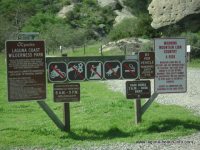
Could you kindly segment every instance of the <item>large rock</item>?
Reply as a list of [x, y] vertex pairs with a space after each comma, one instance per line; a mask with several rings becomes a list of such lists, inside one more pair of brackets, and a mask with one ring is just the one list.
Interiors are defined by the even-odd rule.
[[73, 11], [74, 7], [74, 4], [72, 4], [70, 5], [65, 6], [58, 12], [57, 16], [61, 18], [66, 18], [66, 14], [71, 11]]
[[167, 25], [174, 24], [180, 21], [185, 19], [185, 22], [190, 21], [194, 21], [194, 19], [200, 23], [200, 18], [199, 20], [200, 14], [200, 0], [152, 0], [152, 1], [148, 8], [149, 12], [152, 16], [153, 20], [151, 24], [153, 28], [157, 29]]
[[[126, 49], [127, 52], [129, 53], [143, 51], [144, 49], [144, 47], [143, 46], [150, 43], [151, 41], [146, 39], [130, 38], [124, 38], [126, 39], [122, 39], [117, 41], [110, 42], [104, 45], [102, 45], [102, 48], [103, 52], [107, 51], [121, 49], [119, 50], [124, 51]], [[147, 50], [149, 51], [152, 49], [150, 48]]]
[[115, 19], [115, 21], [114, 26], [120, 23], [125, 19], [133, 18], [137, 18], [136, 17], [132, 15], [130, 11], [127, 11], [129, 10], [125, 7], [121, 10], [116, 10], [115, 12], [117, 15]]
[[98, 0], [98, 2], [99, 6], [103, 7], [107, 7], [107, 6], [111, 7], [114, 11], [116, 15], [115, 22], [114, 21], [114, 26], [120, 23], [125, 19], [131, 18], [135, 18], [136, 17], [132, 15], [132, 14], [127, 7], [126, 5], [125, 7], [123, 0]]
[[117, 5], [117, 1], [115, 0], [97, 0], [98, 4], [102, 7], [107, 7], [108, 6], [114, 9], [116, 6]]

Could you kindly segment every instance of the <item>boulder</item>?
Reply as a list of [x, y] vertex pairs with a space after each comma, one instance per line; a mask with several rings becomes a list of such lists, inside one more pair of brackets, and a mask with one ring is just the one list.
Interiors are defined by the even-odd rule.
[[200, 24], [200, 18], [199, 20], [200, 14], [200, 0], [152, 0], [148, 8], [149, 12], [152, 16], [153, 20], [151, 24], [152, 27], [156, 29], [169, 25], [177, 23], [185, 19], [185, 21], [198, 21]]
[[129, 18], [133, 18], [136, 16], [133, 16], [131, 12], [129, 10], [124, 4], [123, 0], [98, 0], [98, 3], [100, 7], [104, 7], [108, 6], [112, 8], [114, 11], [116, 15], [115, 22], [114, 21], [114, 26], [120, 23], [125, 19]]
[[97, 0], [98, 3], [100, 7], [107, 7], [108, 6], [114, 9], [115, 9], [115, 8], [117, 4], [117, 0]]
[[129, 11], [128, 10], [125, 6], [122, 10], [116, 10], [115, 12], [117, 15], [115, 19], [115, 21], [114, 26], [120, 23], [125, 19], [131, 18], [135, 18], [137, 17], [133, 16], [131, 12]]
[[70, 5], [65, 6], [58, 12], [57, 16], [61, 18], [65, 18], [67, 13], [71, 11], [73, 11], [74, 8], [74, 4], [72, 4]]
[[138, 52], [143, 50], [143, 45], [150, 42], [150, 40], [137, 38], [124, 38], [126, 39], [117, 40], [119, 41], [110, 42], [102, 46], [102, 50], [103, 52], [112, 50], [121, 49], [119, 50], [124, 51], [126, 48], [126, 51], [131, 53], [132, 52]]

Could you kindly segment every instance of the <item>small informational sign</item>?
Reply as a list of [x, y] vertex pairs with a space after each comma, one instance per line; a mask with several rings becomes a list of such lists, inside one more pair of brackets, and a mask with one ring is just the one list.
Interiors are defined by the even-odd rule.
[[191, 45], [187, 45], [187, 52], [190, 53], [191, 51]]
[[48, 67], [48, 75], [49, 81], [54, 82], [63, 82], [67, 80], [67, 64], [64, 62], [51, 62]]
[[144, 80], [140, 81], [127, 81], [126, 84], [126, 95], [127, 99], [140, 98], [150, 98], [151, 96], [151, 84], [149, 80]]
[[54, 84], [53, 88], [54, 98], [54, 102], [73, 102], [80, 101], [80, 84], [78, 83], [68, 83], [66, 84]]
[[90, 80], [102, 80], [103, 78], [103, 63], [100, 61], [90, 61], [86, 64], [87, 72], [87, 79]]
[[187, 78], [186, 57], [187, 59], [186, 50], [186, 41], [185, 39], [177, 38], [173, 38], [169, 39], [155, 39], [155, 84], [154, 88], [156, 93], [182, 93], [187, 91]]
[[123, 61], [122, 64], [122, 77], [125, 79], [134, 79], [138, 77], [138, 65], [137, 61], [132, 61], [134, 60], [130, 61], [132, 60], [128, 61]]
[[155, 75], [155, 53], [153, 52], [140, 52], [139, 55], [140, 72], [140, 78], [143, 79], [154, 79]]
[[44, 41], [22, 41], [18, 40], [20, 41], [6, 41], [6, 46], [7, 68], [7, 73], [8, 95], [8, 101], [11, 102], [19, 101], [38, 100], [42, 100], [46, 99], [46, 77], [45, 52], [45, 48]]
[[120, 79], [121, 77], [121, 63], [118, 61], [106, 61], [104, 64], [104, 78], [107, 79]]
[[72, 61], [70, 62], [69, 62], [67, 66], [68, 66], [67, 68], [68, 76], [68, 80], [71, 81], [81, 81], [85, 80], [85, 73], [86, 75], [85, 68], [85, 63], [81, 61]]

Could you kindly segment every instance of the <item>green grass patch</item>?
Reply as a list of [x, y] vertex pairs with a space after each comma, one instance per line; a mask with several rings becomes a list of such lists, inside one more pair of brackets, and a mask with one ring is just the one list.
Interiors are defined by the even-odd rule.
[[[81, 82], [81, 101], [77, 103], [70, 103], [71, 111], [71, 132], [67, 133], [60, 131], [47, 116], [42, 110], [36, 102], [29, 102], [7, 103], [6, 92], [6, 71], [5, 56], [0, 53], [0, 75], [1, 73], [0, 83], [0, 149], [27, 148], [45, 148], [49, 149], [58, 148], [63, 148], [77, 146], [82, 146], [86, 147], [92, 144], [98, 145], [119, 142], [133, 143], [139, 140], [150, 140], [173, 139], [185, 135], [191, 134], [200, 130], [200, 117], [194, 115], [184, 108], [176, 106], [167, 106], [154, 103], [151, 106], [143, 116], [143, 122], [139, 125], [134, 125], [134, 115], [133, 100], [126, 100], [125, 96], [120, 93], [109, 90], [103, 82]], [[52, 89], [52, 84], [48, 84], [48, 97], [46, 101], [58, 116], [59, 118], [63, 117], [63, 106], [60, 102], [59, 104], [53, 102]]]
[[200, 68], [200, 59], [191, 59], [191, 62], [188, 62], [188, 66], [194, 68]]
[[[67, 57], [72, 57], [89, 56], [101, 56], [101, 52], [100, 50], [102, 43], [97, 43], [90, 45], [86, 45], [84, 49], [84, 46], [82, 46], [78, 48], [76, 46], [73, 50], [72, 48], [67, 50], [63, 50], [63, 52], [61, 55], [61, 52], [59, 51], [54, 51], [54, 54], [53, 51], [50, 51], [48, 55], [53, 56], [60, 56], [63, 54], [69, 56]], [[124, 55], [124, 51], [123, 51], [118, 48], [119, 49], [115, 49], [108, 51], [103, 51], [102, 54], [104, 56], [109, 56], [120, 55]], [[85, 48], [85, 52], [84, 50]]]

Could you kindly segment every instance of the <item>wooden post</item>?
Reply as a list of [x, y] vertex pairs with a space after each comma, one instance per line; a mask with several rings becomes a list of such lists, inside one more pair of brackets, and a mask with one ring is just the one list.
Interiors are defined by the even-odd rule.
[[124, 54], [126, 57], [126, 45], [124, 45]]
[[70, 132], [70, 103], [64, 103], [64, 131], [69, 132]]
[[103, 56], [103, 51], [102, 53], [103, 49], [102, 44], [101, 46], [101, 56]]
[[84, 43], [84, 56], [86, 52], [86, 45]]
[[64, 130], [65, 128], [63, 124], [56, 115], [53, 111], [54, 110], [51, 110], [49, 106], [43, 101], [37, 101], [37, 102], [39, 105], [44, 111], [55, 124], [55, 125], [63, 131], [66, 131]]
[[190, 62], [191, 62], [190, 52], [187, 52], [187, 61]]
[[137, 124], [141, 123], [142, 118], [141, 109], [141, 99], [139, 98], [137, 98], [135, 102], [135, 123]]

